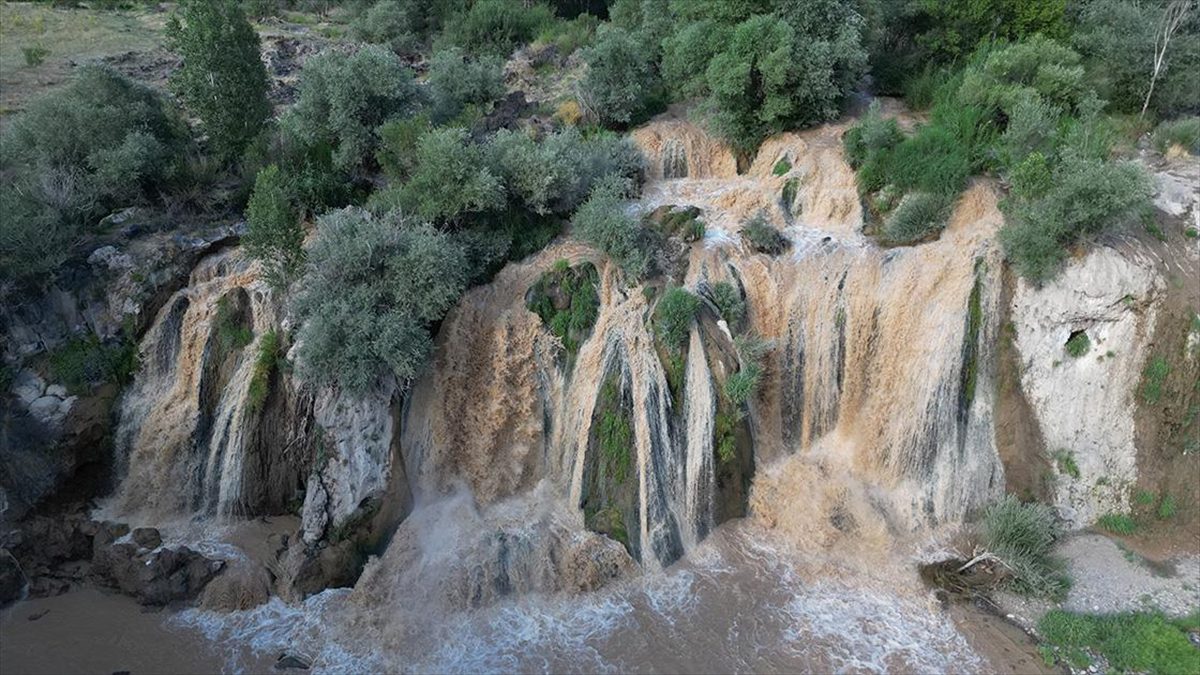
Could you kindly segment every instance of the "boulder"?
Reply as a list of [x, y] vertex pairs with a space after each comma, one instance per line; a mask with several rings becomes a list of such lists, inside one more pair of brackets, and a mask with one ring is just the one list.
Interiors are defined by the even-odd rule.
[[156, 528], [145, 527], [132, 530], [131, 536], [134, 542], [144, 549], [157, 549], [162, 543], [162, 539], [159, 532]]
[[134, 543], [119, 543], [99, 548], [93, 560], [93, 573], [98, 581], [112, 586], [124, 593], [134, 597], [143, 605], [165, 605], [173, 602], [193, 600], [224, 567], [224, 562], [210, 559], [187, 547], [164, 548], [149, 552], [141, 551]]

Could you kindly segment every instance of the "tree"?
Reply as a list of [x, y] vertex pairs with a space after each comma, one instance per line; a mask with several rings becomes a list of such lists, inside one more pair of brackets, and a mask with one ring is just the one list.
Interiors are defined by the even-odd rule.
[[437, 52], [431, 59], [427, 80], [431, 92], [433, 121], [439, 124], [454, 118], [470, 105], [480, 109], [491, 107], [492, 103], [504, 96], [506, 92], [503, 76], [503, 62], [497, 57], [484, 56], [478, 59], [468, 59], [460, 49], [452, 48]]
[[325, 51], [310, 59], [301, 73], [298, 103], [281, 118], [283, 132], [305, 148], [329, 147], [334, 168], [352, 174], [373, 158], [378, 145], [377, 129], [388, 121], [410, 115], [422, 101], [410, 71], [396, 55], [381, 46], [369, 45], [352, 54], [335, 51]]
[[185, 0], [181, 6], [181, 15], [175, 15], [168, 21], [166, 31], [168, 46], [182, 57], [183, 64], [171, 77], [171, 85], [188, 107], [201, 121], [217, 154], [226, 159], [235, 159], [260, 132], [271, 113], [271, 107], [267, 99], [268, 81], [266, 70], [261, 60], [259, 39], [235, 0]]
[[416, 166], [409, 181], [402, 186], [378, 193], [376, 203], [386, 209], [397, 205], [428, 220], [454, 220], [466, 214], [503, 209], [505, 201], [505, 187], [487, 165], [483, 147], [472, 142], [464, 128], [442, 128], [430, 131], [420, 138], [416, 156]]
[[352, 392], [364, 392], [388, 372], [406, 381], [416, 377], [423, 367], [433, 344], [429, 328], [455, 303], [465, 287], [469, 264], [460, 245], [450, 236], [426, 224], [409, 220], [395, 212], [378, 217], [360, 209], [350, 208], [327, 213], [318, 220], [318, 232], [294, 308], [302, 322], [297, 335], [297, 363], [299, 376], [320, 384], [336, 384]]
[[645, 47], [629, 33], [619, 28], [601, 29], [596, 45], [584, 51], [589, 70], [580, 85], [580, 100], [587, 112], [602, 123], [610, 125], [624, 125], [636, 120], [648, 111], [659, 85], [654, 65]]
[[1139, 117], [1144, 118], [1146, 111], [1150, 104], [1156, 82], [1162, 70], [1168, 48], [1175, 33], [1184, 22], [1193, 5], [1194, 0], [1171, 0], [1165, 10], [1155, 33], [1154, 52], [1154, 60], [1146, 96]]
[[610, 256], [626, 274], [635, 279], [641, 278], [649, 268], [650, 255], [642, 229], [635, 220], [625, 213], [623, 201], [630, 189], [628, 183], [611, 177], [597, 185], [589, 197], [572, 217], [572, 225], [579, 236]]
[[261, 262], [267, 282], [277, 288], [285, 287], [287, 282], [299, 269], [303, 261], [303, 233], [295, 210], [289, 200], [285, 181], [276, 165], [270, 165], [259, 172], [256, 178], [254, 189], [249, 201], [246, 214], [248, 230], [243, 240], [249, 254]]

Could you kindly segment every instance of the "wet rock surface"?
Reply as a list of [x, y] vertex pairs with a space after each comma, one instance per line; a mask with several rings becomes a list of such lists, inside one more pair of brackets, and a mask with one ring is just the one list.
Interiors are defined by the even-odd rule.
[[27, 585], [27, 579], [17, 561], [7, 549], [0, 548], [0, 607], [6, 606], [20, 599], [25, 592]]

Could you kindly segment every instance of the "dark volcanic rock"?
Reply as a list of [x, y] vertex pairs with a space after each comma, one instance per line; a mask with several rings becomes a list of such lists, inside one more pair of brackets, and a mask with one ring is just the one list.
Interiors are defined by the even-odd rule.
[[98, 580], [109, 584], [146, 605], [163, 605], [195, 598], [224, 567], [224, 562], [210, 559], [187, 547], [165, 548], [156, 551], [139, 553], [138, 547], [131, 543], [119, 543], [98, 550], [93, 561], [93, 572]]
[[154, 528], [145, 527], [132, 530], [132, 537], [133, 541], [143, 548], [150, 549], [158, 548], [162, 544], [162, 539], [158, 530]]

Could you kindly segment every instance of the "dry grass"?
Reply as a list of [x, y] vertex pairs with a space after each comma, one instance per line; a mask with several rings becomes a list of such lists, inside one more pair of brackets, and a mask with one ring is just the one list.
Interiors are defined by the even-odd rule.
[[[0, 7], [0, 120], [22, 109], [31, 98], [69, 78], [75, 64], [134, 51], [149, 51], [162, 44], [162, 30], [168, 13], [143, 10], [129, 11], [98, 11], [83, 9], [56, 9], [43, 4], [1, 2]], [[34, 66], [26, 65], [24, 48], [43, 46], [50, 51], [41, 64]]]

